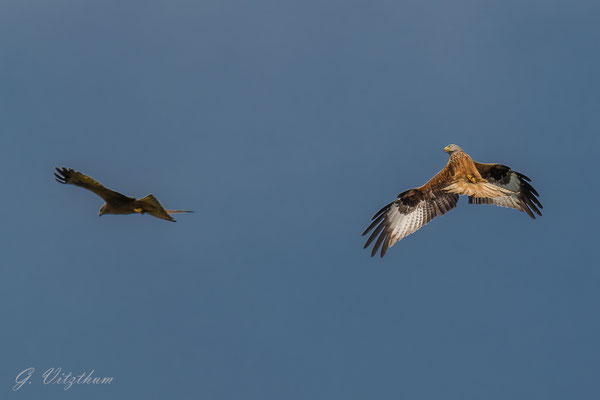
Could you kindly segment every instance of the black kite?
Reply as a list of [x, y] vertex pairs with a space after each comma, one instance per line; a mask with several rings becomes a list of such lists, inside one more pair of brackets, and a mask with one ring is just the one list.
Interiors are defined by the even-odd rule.
[[171, 214], [187, 212], [194, 212], [187, 210], [166, 210], [151, 193], [139, 200], [106, 188], [98, 182], [82, 173], [69, 168], [56, 168], [58, 173], [54, 173], [57, 181], [63, 184], [73, 184], [88, 189], [104, 199], [106, 203], [100, 209], [99, 215], [110, 214], [142, 214], [146, 213], [155, 217], [174, 222], [176, 220], [169, 215]]

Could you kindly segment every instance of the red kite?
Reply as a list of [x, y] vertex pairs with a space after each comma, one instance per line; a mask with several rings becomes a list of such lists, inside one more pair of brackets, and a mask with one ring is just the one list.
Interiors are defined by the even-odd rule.
[[530, 184], [531, 179], [505, 165], [474, 162], [459, 146], [452, 144], [445, 147], [444, 151], [449, 153], [449, 160], [447, 165], [424, 185], [401, 193], [395, 201], [387, 205], [374, 215], [372, 222], [363, 233], [363, 236], [373, 230], [364, 246], [365, 249], [376, 239], [370, 256], [374, 256], [381, 246], [381, 258], [385, 255], [387, 249], [403, 238], [413, 233], [432, 220], [436, 216], [444, 214], [455, 207], [460, 195], [468, 195], [470, 204], [490, 204], [517, 209], [535, 219], [533, 212], [541, 216], [542, 206], [538, 199], [539, 194]]

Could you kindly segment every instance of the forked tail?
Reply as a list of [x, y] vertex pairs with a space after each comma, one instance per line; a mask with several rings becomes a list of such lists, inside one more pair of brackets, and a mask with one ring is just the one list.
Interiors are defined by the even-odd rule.
[[186, 213], [194, 213], [194, 211], [188, 210], [164, 210], [169, 214]]

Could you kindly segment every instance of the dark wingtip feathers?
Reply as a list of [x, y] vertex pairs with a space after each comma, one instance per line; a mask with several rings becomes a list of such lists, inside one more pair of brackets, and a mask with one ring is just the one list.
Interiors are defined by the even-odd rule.
[[518, 177], [525, 180], [529, 182], [531, 182], [531, 179], [527, 176], [521, 173], [515, 171]]
[[55, 180], [60, 183], [64, 184], [68, 183], [66, 181], [66, 168], [63, 167], [62, 169], [56, 168], [55, 168], [58, 173], [54, 172]]

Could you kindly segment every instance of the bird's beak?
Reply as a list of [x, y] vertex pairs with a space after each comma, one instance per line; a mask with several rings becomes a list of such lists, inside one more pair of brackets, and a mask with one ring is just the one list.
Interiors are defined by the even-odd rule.
[[442, 150], [445, 152], [449, 152], [449, 150], [450, 150], [448, 146], [447, 146]]

